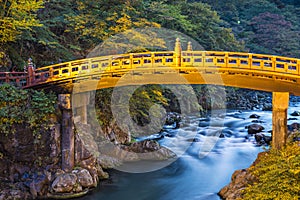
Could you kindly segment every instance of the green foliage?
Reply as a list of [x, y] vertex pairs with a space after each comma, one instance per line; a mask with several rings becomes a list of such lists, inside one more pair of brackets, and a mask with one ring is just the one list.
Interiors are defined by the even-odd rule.
[[[25, 30], [14, 39], [15, 43], [9, 43], [5, 49], [4, 55], [7, 66], [17, 65], [19, 70], [22, 70], [24, 63], [29, 57], [33, 58], [34, 63], [39, 66], [86, 57], [91, 49], [95, 48], [100, 43], [117, 34], [125, 32], [133, 28], [160, 27], [176, 30], [191, 36], [208, 50], [238, 50], [243, 49], [241, 43], [236, 41], [230, 29], [223, 27], [224, 22], [220, 20], [216, 12], [212, 11], [209, 6], [201, 3], [192, 3], [182, 0], [173, 1], [143, 0], [127, 1], [119, 0], [107, 1], [103, 0], [89, 1], [62, 0], [44, 1], [43, 8], [39, 8], [36, 16], [33, 11], [29, 13], [41, 26], [33, 26]], [[145, 49], [161, 49], [167, 41], [153, 40], [152, 33], [139, 33], [133, 31], [125, 33], [131, 38], [128, 42], [136, 47], [129, 46], [129, 52], [137, 52], [140, 45], [136, 45], [137, 41], [144, 47], [151, 47]], [[114, 43], [116, 49], [123, 48], [129, 45], [121, 43]], [[42, 6], [41, 1], [33, 1], [38, 5]], [[119, 40], [112, 39], [108, 42], [118, 42]], [[152, 39], [146, 40], [147, 35]]]
[[[139, 33], [135, 31], [125, 32], [133, 28], [162, 27], [178, 31], [192, 37], [206, 50], [247, 51], [258, 53], [267, 53], [298, 57], [300, 46], [298, 39], [300, 30], [300, 7], [298, 1], [286, 0], [193, 0], [189, 1], [183, 0], [172, 1], [168, 0], [92, 0], [83, 1], [67, 0], [54, 0], [48, 1], [28, 0], [24, 1], [16, 0], [0, 0], [0, 41], [0, 65], [10, 68], [15, 64], [21, 71], [26, 60], [31, 57], [37, 66], [41, 66], [85, 57], [98, 45], [109, 38], [115, 38], [107, 42], [117, 50], [122, 49], [131, 52], [153, 49], [161, 49], [175, 37], [165, 38], [165, 41], [153, 40], [152, 34]], [[124, 41], [129, 38], [128, 43], [120, 42], [113, 36], [126, 32]], [[281, 18], [264, 18], [266, 12], [281, 16]], [[291, 24], [287, 26], [279, 27], [282, 20], [285, 25]], [[145, 40], [148, 35], [152, 39]], [[140, 42], [140, 46], [135, 44]]]
[[125, 1], [121, 0], [107, 1], [101, 0], [93, 1], [90, 0], [86, 1], [76, 1], [74, 4], [74, 8], [75, 14], [68, 14], [64, 16], [69, 22], [65, 31], [68, 34], [73, 34], [76, 39], [74, 44], [74, 41], [70, 41], [73, 45], [78, 47], [81, 52], [86, 55], [91, 48], [105, 40], [111, 36], [125, 31], [134, 28], [154, 26], [154, 27], [158, 27], [159, 25], [155, 23], [150, 22], [142, 16], [142, 12], [138, 10], [142, 2], [141, 0], [133, 1]]
[[225, 23], [219, 16], [216, 11], [211, 10], [211, 7], [205, 4], [201, 3], [192, 3], [188, 4], [183, 4], [182, 9], [182, 13], [188, 16], [189, 21], [194, 25], [192, 32], [186, 34], [191, 36], [197, 40], [201, 45], [205, 47], [206, 50], [218, 50], [237, 51], [241, 51], [245, 49], [242, 43], [236, 40], [233, 34], [231, 29], [224, 26]]
[[[199, 112], [201, 109], [197, 101], [190, 103], [190, 96], [184, 94], [189, 94], [194, 93], [193, 89], [188, 86], [183, 85], [178, 86], [174, 85], [166, 87], [158, 85], [145, 85], [138, 88], [132, 93], [132, 90], [130, 86], [121, 88], [122, 92], [114, 93], [114, 99], [121, 99], [119, 103], [116, 105], [112, 105], [111, 98], [113, 94], [113, 89], [104, 89], [97, 91], [95, 98], [96, 106], [96, 115], [100, 124], [100, 126], [104, 127], [110, 125], [114, 122], [113, 115], [111, 110], [112, 106], [118, 106], [120, 115], [124, 114], [120, 112], [127, 112], [128, 106], [129, 106], [129, 114], [131, 118], [136, 124], [140, 126], [144, 126], [150, 123], [160, 123], [163, 116], [159, 109], [151, 109], [153, 105], [158, 105], [164, 108], [168, 112], [176, 112], [181, 113], [181, 109], [187, 109], [183, 111], [186, 113], [191, 112]], [[159, 121], [151, 121], [151, 115], [153, 115]], [[171, 91], [177, 90], [177, 96]], [[122, 99], [129, 99], [129, 102], [123, 101]], [[179, 100], [181, 105], [185, 105], [185, 108], [180, 107]], [[125, 103], [130, 104], [128, 105], [124, 105]], [[135, 133], [132, 133], [134, 137]]]
[[3, 134], [12, 134], [16, 132], [16, 126], [19, 125], [29, 126], [35, 136], [38, 132], [48, 127], [46, 125], [51, 123], [50, 116], [55, 113], [55, 109], [56, 99], [55, 95], [51, 93], [50, 94], [46, 94], [42, 92], [34, 90], [23, 90], [7, 84], [5, 84], [0, 86], [0, 132]]
[[166, 50], [166, 45], [165, 41], [158, 36], [151, 28], [146, 28], [144, 29], [131, 29], [116, 35], [106, 40], [100, 45], [99, 45], [90, 52], [89, 51], [88, 57], [93, 57], [109, 55], [117, 54], [130, 53], [146, 52], [152, 50], [161, 49]]
[[213, 11], [209, 5], [198, 2], [194, 2], [178, 1], [175, 3], [166, 3], [166, 1], [145, 1], [149, 3], [145, 5], [145, 15], [150, 19], [158, 23], [163, 27], [170, 29], [179, 31], [194, 38], [201, 45], [207, 50], [227, 50], [238, 51], [243, 50], [243, 44], [237, 41], [232, 33], [231, 29], [224, 27], [224, 21], [218, 16], [217, 12]]
[[105, 89], [97, 90], [95, 96], [95, 103], [96, 115], [100, 126], [106, 127], [104, 126], [109, 126], [112, 119], [111, 104], [111, 97], [113, 90], [112, 88], [109, 88]]
[[[163, 96], [162, 87], [155, 85], [147, 85], [137, 89], [133, 94], [125, 91], [130, 91], [130, 87], [122, 87], [122, 95], [128, 95], [128, 97], [119, 97], [122, 98], [129, 98], [129, 104], [130, 114], [133, 120], [140, 125], [146, 124], [150, 122], [149, 110], [151, 106], [155, 103], [165, 106], [167, 105], [167, 99]], [[112, 122], [111, 99], [113, 93], [113, 89], [105, 89], [97, 91], [96, 96], [96, 112], [100, 125], [108, 125]], [[121, 108], [127, 105], [117, 105]]]
[[225, 26], [232, 28], [233, 32], [238, 40], [244, 41], [247, 51], [258, 53], [271, 54], [295, 57], [299, 57], [300, 42], [298, 41], [300, 30], [300, 13], [298, 1], [288, 0], [254, 0], [250, 1], [246, 0], [203, 0], [200, 2], [205, 2], [212, 6], [226, 23]]
[[4, 66], [9, 64], [10, 60], [7, 56], [8, 52], [7, 52], [9, 45], [21, 38], [22, 33], [31, 31], [33, 27], [41, 26], [42, 25], [37, 18], [36, 13], [39, 9], [43, 8], [43, 0], [0, 0], [0, 66]]
[[9, 42], [15, 41], [20, 34], [25, 30], [31, 30], [31, 27], [36, 26], [42, 26], [36, 18], [36, 14], [35, 14], [37, 10], [43, 8], [43, 1], [37, 0], [0, 0], [0, 44], [3, 44]]
[[[129, 102], [130, 106], [130, 113], [134, 121], [140, 125], [145, 125], [149, 123], [150, 123], [150, 115], [149, 111], [151, 107], [155, 104], [159, 104], [163, 106], [168, 106], [166, 97], [163, 96], [163, 89], [161, 86], [157, 85], [146, 85], [139, 88], [135, 91], [131, 97]], [[161, 113], [154, 113], [154, 115], [159, 117]]]
[[263, 155], [258, 163], [250, 169], [252, 173], [256, 176], [258, 181], [253, 184], [248, 186], [244, 191], [243, 199], [276, 200], [284, 199], [289, 200], [296, 200], [300, 198], [300, 148], [299, 143], [293, 143], [288, 145], [284, 148], [280, 150], [272, 149], [264, 155]]

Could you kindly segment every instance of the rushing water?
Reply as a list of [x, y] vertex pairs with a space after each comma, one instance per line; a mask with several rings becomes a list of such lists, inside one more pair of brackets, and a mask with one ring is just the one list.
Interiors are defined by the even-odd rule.
[[[253, 137], [246, 139], [247, 131], [245, 127], [253, 123], [253, 120], [258, 120], [265, 129], [263, 134], [268, 134], [272, 127], [271, 123], [272, 113], [268, 111], [250, 111], [244, 112], [232, 111], [225, 114], [221, 125], [217, 125], [220, 119], [211, 117], [210, 121], [200, 118], [190, 117], [190, 123], [179, 130], [170, 129], [166, 129], [164, 133], [165, 137], [159, 140], [161, 144], [176, 152], [181, 147], [189, 146], [184, 153], [174, 162], [168, 166], [153, 172], [141, 173], [128, 173], [115, 170], [109, 171], [111, 178], [107, 181], [101, 182], [99, 188], [81, 199], [86, 200], [106, 199], [111, 200], [127, 199], [136, 200], [194, 200], [213, 200], [220, 199], [217, 193], [221, 188], [229, 183], [232, 174], [235, 170], [249, 167], [256, 158], [258, 153], [264, 149], [256, 145]], [[204, 157], [198, 156], [204, 143], [208, 138], [214, 136], [208, 136], [220, 129], [226, 134], [225, 138], [219, 138], [211, 151]], [[260, 115], [259, 119], [248, 118], [252, 114]], [[291, 107], [289, 113], [296, 109]]]

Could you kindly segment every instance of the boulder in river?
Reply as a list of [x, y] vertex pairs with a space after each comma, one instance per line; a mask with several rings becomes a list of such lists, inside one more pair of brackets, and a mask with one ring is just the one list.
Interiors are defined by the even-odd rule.
[[252, 135], [260, 132], [264, 130], [264, 127], [258, 124], [252, 124], [248, 126], [245, 127], [248, 129], [248, 134]]
[[[143, 140], [145, 141], [135, 142], [128, 146], [124, 145], [120, 147], [123, 149], [123, 157], [125, 158], [129, 156], [127, 155], [131, 155], [130, 157], [134, 156], [134, 157], [133, 161], [140, 160], [165, 160], [176, 157], [176, 154], [167, 148], [162, 146], [160, 146], [158, 142], [154, 140]], [[126, 159], [121, 159], [125, 161], [131, 161]]]
[[78, 182], [81, 186], [86, 188], [89, 187], [94, 187], [95, 185], [94, 180], [93, 182], [93, 178], [87, 169], [77, 169], [79, 170], [74, 170], [74, 172], [77, 176], [78, 178]]
[[267, 144], [269, 145], [271, 143], [272, 139], [272, 138], [271, 136], [267, 136], [261, 133], [256, 133], [255, 135], [255, 139], [258, 145], [262, 145]]
[[296, 122], [295, 123], [291, 123], [293, 124], [287, 126], [289, 131], [293, 131], [298, 130], [300, 129], [300, 124]]
[[218, 195], [222, 197], [222, 199], [230, 200], [241, 199], [242, 199], [242, 191], [247, 185], [248, 184], [253, 182], [255, 178], [254, 177], [252, 174], [250, 174], [248, 169], [243, 169], [241, 170], [237, 170], [233, 173], [230, 184], [224, 187], [219, 191]]
[[256, 118], [256, 119], [260, 118], [260, 116], [256, 114], [252, 114], [248, 117], [251, 118]]
[[300, 112], [298, 111], [295, 111], [289, 115], [293, 116], [300, 116]]
[[173, 112], [169, 112], [166, 117], [166, 123], [164, 124], [168, 125], [172, 125], [175, 124], [175, 127], [173, 128], [177, 128], [175, 129], [179, 128], [181, 120], [181, 117], [179, 113]]
[[77, 179], [78, 179], [76, 175], [72, 173], [64, 173], [66, 174], [62, 174], [58, 176], [57, 176], [53, 182], [51, 187], [55, 193], [68, 193], [72, 191], [76, 185], [77, 183]]

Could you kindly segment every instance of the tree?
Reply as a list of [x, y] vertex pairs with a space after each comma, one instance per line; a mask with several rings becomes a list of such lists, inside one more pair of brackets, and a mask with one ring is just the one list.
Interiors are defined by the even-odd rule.
[[294, 29], [291, 22], [287, 21], [284, 16], [267, 12], [266, 13], [262, 13], [252, 19], [249, 24], [249, 28], [253, 33], [249, 36], [249, 40], [247, 44], [251, 52], [261, 53], [265, 53], [279, 55], [295, 57], [299, 56], [300, 52], [299, 50], [300, 46], [300, 43], [298, 39], [300, 35], [299, 31]]
[[15, 42], [21, 35], [24, 31], [28, 31], [32, 30], [32, 27], [41, 26], [39, 21], [36, 16], [36, 12], [43, 7], [43, 0], [0, 0], [0, 57], [2, 60], [1, 66], [6, 65], [7, 60], [3, 60], [5, 57], [5, 51], [7, 48], [7, 44], [11, 42]]
[[125, 31], [129, 29], [135, 28], [146, 27], [156, 27], [160, 26], [156, 23], [151, 22], [144, 18], [141, 11], [138, 10], [142, 3], [142, 0], [133, 1], [127, 0], [126, 1], [120, 0], [107, 1], [101, 0], [91, 1], [93, 0], [86, 0], [88, 1], [76, 2], [75, 7], [75, 14], [66, 16], [69, 22], [66, 32], [75, 32], [77, 37], [73, 39], [78, 42], [72, 45], [77, 46], [77, 51], [81, 51], [82, 56], [86, 56], [89, 50], [90, 50], [103, 41], [111, 36]]
[[42, 91], [32, 90], [24, 90], [20, 89], [8, 84], [4, 84], [0, 86], [0, 134], [14, 134], [17, 130], [16, 131], [17, 126], [29, 127], [34, 135], [39, 134], [41, 130], [47, 129], [47, 125], [51, 124], [51, 117], [54, 117], [56, 100], [56, 96], [52, 93], [47, 94]]
[[243, 45], [237, 41], [229, 28], [224, 27], [225, 22], [218, 16], [217, 12], [213, 11], [209, 5], [198, 2], [187, 2], [183, 0], [175, 2], [177, 4], [166, 4], [165, 1], [146, 1], [145, 8], [144, 7], [145, 16], [150, 19], [162, 25], [162, 27], [170, 29], [179, 31], [195, 39], [201, 45], [207, 50], [239, 50], [243, 49]]

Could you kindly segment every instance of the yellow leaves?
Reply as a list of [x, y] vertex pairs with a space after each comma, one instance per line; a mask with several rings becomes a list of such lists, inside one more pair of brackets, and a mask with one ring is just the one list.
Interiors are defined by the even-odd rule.
[[134, 23], [132, 24], [136, 27], [151, 27], [160, 28], [161, 26], [161, 25], [155, 22], [151, 22], [144, 18], [140, 18], [139, 21], [132, 22]]
[[113, 12], [112, 15], [111, 15], [105, 19], [108, 21], [116, 21], [117, 17], [118, 17], [118, 13], [117, 12]]
[[152, 92], [156, 95], [160, 97], [162, 96], [162, 91], [160, 90], [153, 90]]
[[150, 99], [150, 97], [147, 91], [142, 91], [141, 94], [142, 97], [148, 99]]
[[125, 31], [131, 28], [132, 28], [132, 21], [130, 16], [123, 12], [119, 18], [115, 12], [112, 16], [107, 19], [113, 19], [113, 24], [115, 24], [115, 25], [110, 27], [109, 30], [115, 33], [117, 33]]
[[7, 0], [5, 5], [0, 6], [4, 9], [0, 11], [0, 42], [4, 44], [4, 43], [8, 42], [15, 41], [22, 32], [24, 30], [31, 30], [31, 27], [36, 26], [43, 26], [36, 18], [35, 12], [39, 9], [43, 8], [43, 1], [35, 0]]
[[31, 12], [32, 11], [36, 11], [38, 9], [43, 7], [42, 4], [43, 6], [43, 1], [39, 0], [12, 0], [10, 1], [11, 3], [11, 9], [23, 10]]
[[294, 169], [289, 171], [294, 174], [295, 175], [296, 175], [300, 174], [300, 169]]

